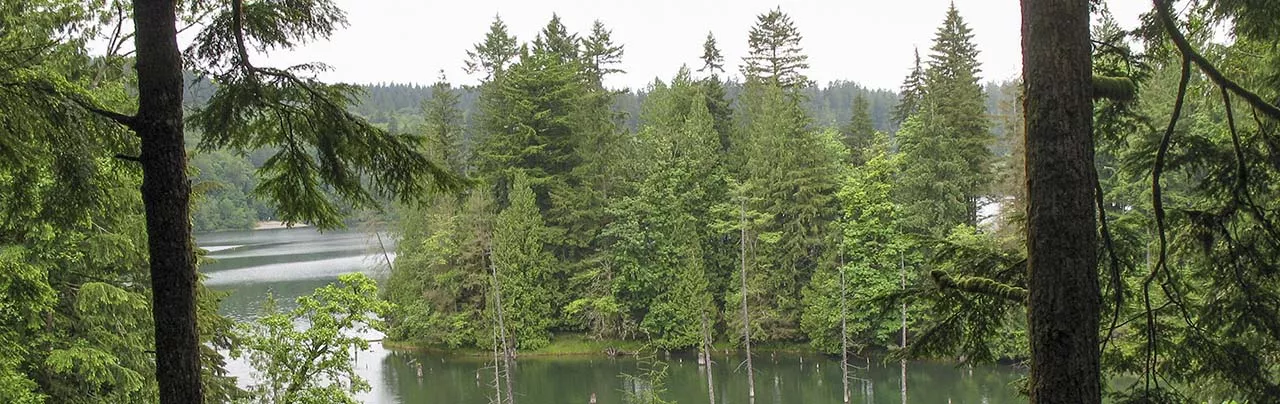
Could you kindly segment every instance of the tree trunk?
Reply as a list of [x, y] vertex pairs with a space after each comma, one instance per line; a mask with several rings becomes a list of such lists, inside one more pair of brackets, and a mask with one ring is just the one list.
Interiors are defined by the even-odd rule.
[[[902, 404], [906, 404], [908, 395], [907, 378], [907, 361], [904, 356], [900, 361], [900, 394]], [[901, 310], [900, 347], [905, 350], [907, 342], [907, 306], [905, 300], [901, 305]], [[900, 252], [900, 275], [901, 287], [905, 292], [906, 281], [905, 262], [905, 258]]]
[[1094, 205], [1092, 129], [1090, 13], [1088, 0], [1022, 0], [1026, 130], [1026, 152], [1028, 209], [1029, 325], [1032, 359], [1030, 374], [1030, 395], [1032, 404], [1060, 403], [1087, 404], [1101, 402], [1098, 333], [1101, 299], [1097, 276], [1096, 241], [1096, 213]]
[[184, 141], [182, 99], [182, 57], [177, 44], [175, 0], [133, 0], [136, 38], [136, 66], [140, 106], [131, 126], [141, 139], [141, 163], [143, 170], [142, 196], [145, 208], [152, 290], [152, 311], [155, 324], [156, 368], [160, 402], [167, 404], [197, 404], [204, 402], [200, 373], [200, 346], [196, 322], [196, 270], [192, 243], [189, 209], [191, 187], [185, 171], [187, 166]]
[[846, 286], [843, 259], [842, 255], [839, 271], [840, 286], [841, 292], [840, 291], [841, 341], [841, 359], [842, 391], [843, 403], [850, 403], [849, 391], [848, 354], [848, 331], [847, 327]]
[[[492, 258], [492, 249], [488, 253], [490, 267], [492, 271], [494, 295], [495, 300], [494, 304], [497, 323], [499, 342], [502, 351], [501, 362], [506, 383], [507, 402], [514, 404], [515, 400], [514, 395], [514, 381], [512, 372], [513, 364], [514, 348], [509, 344], [505, 327], [504, 316], [504, 309], [501, 298], [501, 285], [498, 270]], [[499, 401], [501, 404], [501, 397], [499, 394]]]
[[754, 402], [755, 391], [754, 386], [754, 373], [752, 361], [750, 327], [748, 304], [747, 268], [746, 263], [746, 241], [747, 233], [746, 229], [747, 223], [746, 218], [745, 201], [740, 201], [740, 218], [741, 234], [740, 238], [741, 278], [742, 307], [743, 325], [743, 335], [746, 354], [746, 366], [748, 381], [748, 389], [749, 399]]
[[710, 326], [707, 314], [704, 308], [702, 315], [702, 342], [701, 353], [705, 366], [709, 399], [708, 404], [715, 404], [715, 397], [713, 376], [711, 352], [711, 339]]

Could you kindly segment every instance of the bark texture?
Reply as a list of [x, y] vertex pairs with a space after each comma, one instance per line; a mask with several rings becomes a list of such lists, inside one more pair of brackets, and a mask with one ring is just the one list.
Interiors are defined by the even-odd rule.
[[1038, 404], [1059, 403], [1088, 404], [1101, 403], [1098, 330], [1101, 301], [1097, 271], [1096, 244], [1096, 212], [1094, 206], [1092, 123], [1092, 85], [1089, 0], [1022, 0], [1026, 130], [1026, 149], [1028, 207], [1029, 325], [1032, 359], [1030, 388], [1031, 402]]
[[191, 188], [185, 171], [187, 165], [183, 137], [182, 84], [182, 59], [177, 42], [175, 0], [133, 0], [136, 38], [136, 65], [139, 95], [139, 109], [131, 125], [141, 140], [140, 162], [143, 168], [142, 193], [146, 216], [155, 329], [157, 375], [160, 402], [164, 404], [198, 404], [203, 402], [203, 389], [200, 376], [200, 348], [196, 320], [196, 271], [191, 235], [189, 208]]

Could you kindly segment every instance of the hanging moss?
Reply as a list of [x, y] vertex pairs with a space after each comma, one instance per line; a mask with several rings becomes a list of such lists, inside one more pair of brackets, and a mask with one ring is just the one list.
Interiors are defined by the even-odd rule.
[[1132, 79], [1125, 77], [1112, 77], [1095, 75], [1092, 79], [1093, 91], [1093, 99], [1108, 99], [1114, 101], [1129, 101], [1135, 98], [1137, 89], [1136, 85]]
[[931, 275], [935, 282], [942, 288], [956, 289], [963, 292], [976, 293], [996, 297], [1021, 303], [1025, 303], [1028, 293], [1025, 288], [1004, 284], [988, 278], [967, 276], [958, 278], [951, 277], [945, 270], [932, 270]]

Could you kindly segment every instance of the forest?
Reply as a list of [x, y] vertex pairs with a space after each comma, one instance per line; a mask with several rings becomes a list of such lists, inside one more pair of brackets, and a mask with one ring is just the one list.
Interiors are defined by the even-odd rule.
[[[927, 10], [919, 17], [939, 20], [931, 45], [920, 49], [897, 89], [868, 89], [848, 80], [820, 85], [809, 78], [803, 31], [781, 7], [763, 11], [738, 38], [688, 38], [703, 54], [641, 89], [608, 88], [605, 79], [626, 70], [625, 48], [599, 20], [586, 32], [571, 32], [556, 15], [532, 38], [515, 38], [500, 15], [470, 33], [477, 41], [460, 62], [480, 83], [454, 86], [441, 72], [434, 84], [348, 84], [319, 81], [322, 63], [273, 67], [263, 55], [327, 38], [346, 24], [345, 13], [329, 0], [128, 1], [0, 0], [0, 261], [0, 401], [16, 403], [352, 402], [371, 387], [354, 370], [351, 357], [370, 343], [358, 334], [373, 328], [403, 346], [492, 354], [496, 401], [514, 403], [512, 362], [567, 336], [659, 351], [742, 350], [752, 393], [752, 345], [810, 350], [837, 357], [882, 355], [886, 363], [926, 358], [956, 364], [1015, 363], [1029, 370], [1016, 388], [1032, 403], [1129, 403], [1274, 402], [1280, 395], [1280, 194], [1280, 2], [1240, 0], [1154, 0], [1136, 29], [1122, 29], [1100, 0], [1022, 0], [1023, 74], [1016, 80], [985, 76], [964, 8]], [[262, 219], [329, 229], [373, 223], [399, 240], [385, 280], [350, 273], [285, 307], [271, 299], [261, 320], [237, 323], [218, 310], [227, 293], [206, 288], [193, 232], [249, 228]], [[228, 360], [246, 360], [260, 378], [248, 388], [227, 373]], [[746, 41], [749, 52], [738, 61], [723, 56], [719, 41]]]

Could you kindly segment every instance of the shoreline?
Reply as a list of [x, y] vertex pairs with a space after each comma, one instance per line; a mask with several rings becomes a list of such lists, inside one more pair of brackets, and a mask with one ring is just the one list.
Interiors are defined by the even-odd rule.
[[[641, 341], [615, 340], [607, 339], [597, 340], [586, 338], [579, 334], [572, 334], [557, 338], [553, 338], [548, 345], [535, 350], [516, 350], [519, 357], [589, 357], [634, 356], [647, 345]], [[494, 354], [491, 350], [471, 347], [459, 348], [452, 348], [442, 345], [434, 345], [387, 339], [383, 339], [382, 346], [390, 351], [429, 353], [461, 356], [466, 357], [486, 357]], [[753, 345], [753, 352], [768, 352], [823, 355], [827, 354], [814, 350], [805, 343], [775, 343], [771, 344]], [[713, 353], [739, 352], [740, 348], [724, 342], [712, 345]], [[670, 352], [694, 352], [690, 349], [673, 350]], [[611, 356], [609, 349], [615, 350]]]
[[302, 223], [296, 223], [291, 225], [287, 225], [281, 221], [276, 221], [259, 221], [254, 224], [252, 230], [269, 230], [293, 228], [299, 228], [310, 227], [309, 225]]

